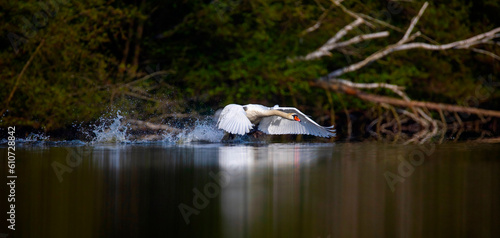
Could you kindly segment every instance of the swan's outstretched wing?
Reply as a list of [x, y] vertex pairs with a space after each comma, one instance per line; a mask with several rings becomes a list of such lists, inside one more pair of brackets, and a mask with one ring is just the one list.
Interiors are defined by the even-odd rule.
[[226, 131], [232, 134], [236, 134], [243, 135], [247, 133], [251, 130], [253, 126], [249, 119], [247, 118], [246, 113], [243, 106], [235, 104], [230, 104], [223, 108], [217, 123], [217, 127]]
[[274, 107], [273, 109], [279, 110], [288, 113], [295, 113], [299, 118], [301, 122], [289, 120], [278, 116], [267, 117], [262, 119], [259, 125], [258, 129], [263, 132], [269, 134], [305, 134], [317, 136], [322, 137], [331, 137], [335, 136], [335, 130], [331, 127], [324, 127], [319, 125], [301, 112], [297, 109], [292, 107]]

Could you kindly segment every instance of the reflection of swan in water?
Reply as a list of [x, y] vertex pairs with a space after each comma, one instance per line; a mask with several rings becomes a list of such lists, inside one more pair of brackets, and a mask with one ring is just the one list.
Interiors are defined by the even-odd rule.
[[217, 123], [217, 127], [231, 134], [236, 134], [243, 135], [247, 133], [251, 133], [257, 130], [267, 134], [301, 134], [312, 135], [322, 137], [331, 137], [335, 136], [333, 126], [329, 127], [324, 127], [319, 125], [297, 109], [292, 107], [280, 107], [277, 105], [271, 108], [256, 104], [241, 105], [233, 104], [228, 104], [222, 111]]
[[232, 224], [223, 228], [223, 236], [232, 237], [237, 237], [248, 232], [253, 227], [257, 226], [262, 227], [262, 218], [268, 216], [270, 212], [275, 213], [274, 218], [284, 219], [280, 212], [291, 207], [297, 208], [296, 203], [304, 199], [301, 194], [309, 190], [309, 168], [319, 162], [331, 157], [334, 150], [333, 144], [309, 144], [272, 144], [258, 147], [242, 145], [232, 146], [221, 146], [218, 150], [219, 173], [224, 175], [225, 186], [221, 190], [220, 202], [223, 224]]

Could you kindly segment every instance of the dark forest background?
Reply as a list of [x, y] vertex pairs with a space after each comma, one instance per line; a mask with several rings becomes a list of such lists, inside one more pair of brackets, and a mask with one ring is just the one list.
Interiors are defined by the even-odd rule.
[[[44, 0], [40, 1], [0, 1], [0, 28], [2, 33], [0, 48], [0, 96], [2, 113], [0, 126], [16, 125], [42, 129], [48, 131], [67, 127], [76, 122], [89, 122], [119, 110], [128, 117], [164, 123], [166, 118], [178, 115], [208, 115], [228, 103], [295, 106], [326, 124], [333, 123], [346, 111], [364, 113], [374, 110], [374, 105], [356, 98], [314, 87], [310, 83], [334, 70], [351, 64], [401, 38], [404, 33], [389, 28], [390, 37], [363, 42], [332, 52], [332, 56], [310, 61], [291, 61], [294, 57], [306, 55], [325, 43], [335, 33], [354, 19], [339, 8], [332, 8], [317, 31], [305, 34], [304, 30], [316, 23], [325, 10], [331, 6], [331, 1], [266, 1], [224, 0], [216, 1], [165, 1]], [[411, 99], [462, 105], [472, 98], [476, 100], [474, 105], [465, 105], [496, 110], [500, 109], [499, 75], [500, 62], [490, 56], [466, 50], [428, 51], [416, 49], [394, 53], [359, 70], [341, 77], [359, 83], [382, 82], [404, 86]], [[468, 38], [500, 26], [500, 1], [482, 1], [448, 0], [431, 2], [416, 28], [436, 43], [442, 44]], [[405, 29], [422, 6], [423, 1], [370, 1], [342, 1], [347, 8]], [[346, 37], [378, 31], [362, 26], [349, 33]], [[480, 47], [500, 55], [500, 46], [492, 44]], [[374, 93], [391, 94], [381, 89], [376, 89]], [[393, 5], [397, 3], [397, 11], [388, 11]]]

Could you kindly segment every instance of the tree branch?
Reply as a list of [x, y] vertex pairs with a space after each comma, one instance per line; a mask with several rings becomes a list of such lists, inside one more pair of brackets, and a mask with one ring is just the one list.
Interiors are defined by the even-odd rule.
[[344, 36], [350, 31], [362, 24], [366, 22], [361, 18], [357, 18], [357, 19], [344, 27], [340, 30], [322, 46], [316, 50], [308, 54], [304, 57], [298, 57], [294, 60], [312, 60], [317, 59], [324, 56], [329, 56], [331, 55], [330, 51], [336, 48], [344, 47], [361, 42], [362, 41], [378, 38], [386, 37], [389, 36], [389, 32], [386, 31], [374, 33], [369, 34], [359, 35], [348, 40], [338, 43], [336, 42]]
[[330, 79], [329, 82], [332, 83], [337, 83], [345, 85], [349, 87], [356, 88], [372, 89], [377, 88], [385, 88], [390, 90], [397, 94], [404, 99], [408, 101], [410, 100], [408, 96], [402, 90], [406, 89], [405, 88], [401, 86], [391, 84], [383, 83], [354, 83], [350, 81], [342, 79]]
[[[354, 18], [359, 19], [359, 18], [364, 20], [362, 14], [356, 13], [351, 11], [345, 7], [340, 3], [343, 1], [336, 0], [332, 0], [333, 4], [334, 4], [339, 7], [340, 7], [342, 11], [343, 11], [347, 14], [353, 17]], [[375, 28], [375, 26], [369, 22], [365, 21], [365, 24], [372, 28]]]
[[377, 103], [385, 103], [390, 105], [406, 107], [416, 107], [425, 108], [438, 111], [441, 110], [451, 112], [457, 112], [496, 117], [500, 118], [500, 111], [489, 110], [448, 104], [437, 103], [421, 101], [408, 101], [403, 99], [399, 99], [390, 97], [377, 95], [366, 93], [351, 87], [341, 84], [333, 84], [323, 81], [317, 81], [315, 82], [311, 82], [311, 85], [329, 90], [335, 91], [339, 91], [347, 94], [355, 96], [363, 100], [372, 102]]
[[[378, 51], [367, 57], [364, 60], [336, 70], [328, 74], [325, 78], [329, 79], [331, 78], [335, 78], [344, 74], [358, 70], [371, 62], [378, 60], [394, 52], [419, 48], [429, 50], [437, 51], [437, 50], [460, 49], [471, 49], [472, 51], [490, 56], [498, 60], [500, 57], [494, 53], [484, 50], [472, 48], [474, 46], [480, 44], [491, 43], [494, 39], [499, 37], [500, 27], [464, 40], [454, 42], [442, 45], [419, 42], [409, 43], [419, 36], [421, 36], [421, 32], [411, 33], [428, 6], [428, 2], [425, 2], [416, 16], [412, 20], [403, 37], [396, 43], [388, 46], [382, 50]], [[321, 48], [305, 57], [307, 59], [308, 57], [313, 58], [321, 57], [324, 52], [322, 48], [329, 49], [332, 47], [326, 44]]]
[[[377, 60], [384, 57], [389, 54], [394, 52], [419, 48], [436, 51], [440, 50], [457, 49], [468, 49], [476, 45], [485, 43], [490, 41], [496, 38], [496, 33], [500, 32], [500, 27], [492, 30], [461, 41], [458, 41], [442, 45], [437, 45], [419, 42], [411, 43], [406, 43], [413, 40], [422, 33], [418, 32], [403, 40], [403, 39], [397, 43], [389, 46], [384, 49], [373, 54], [369, 56], [363, 60], [359, 62], [334, 71], [327, 75], [328, 78], [334, 78], [344, 74], [350, 72], [356, 71], [365, 66], [369, 63]], [[485, 54], [486, 51], [481, 53]]]
[[496, 33], [500, 33], [500, 27], [499, 27], [492, 30], [475, 36], [467, 39], [446, 44], [442, 45], [437, 45], [419, 42], [404, 44], [397, 46], [394, 51], [408, 50], [411, 49], [420, 48], [428, 50], [434, 50], [434, 51], [438, 50], [459, 49], [467, 49], [479, 44], [483, 44], [496, 38]]
[[28, 67], [31, 63], [33, 61], [34, 57], [39, 51], [42, 45], [44, 44], [45, 40], [46, 39], [42, 39], [42, 40], [36, 49], [22, 69], [15, 82], [14, 86], [5, 102], [5, 108], [0, 112], [0, 116], [2, 116], [8, 108], [8, 106], [16, 91], [21, 78], [24, 74]]
[[403, 37], [400, 41], [404, 41], [407, 40], [414, 28], [418, 21], [425, 11], [428, 5], [428, 2], [425, 2], [421, 8], [418, 14], [412, 20], [409, 27], [408, 28]]
[[393, 45], [391, 45], [382, 50], [375, 53], [369, 56], [363, 60], [359, 62], [345, 67], [334, 71], [327, 75], [327, 78], [335, 78], [341, 75], [346, 73], [351, 72], [358, 70], [373, 61], [375, 61], [386, 56], [387, 55], [395, 51], [400, 45], [412, 40], [420, 35], [419, 31], [408, 38], [404, 41], [401, 41]]
[[323, 21], [331, 10], [334, 8], [334, 5], [332, 4], [329, 9], [324, 10], [324, 11], [317, 21], [314, 25], [308, 28], [301, 33], [301, 35], [304, 35], [314, 31], [318, 29], [321, 25]]
[[385, 31], [381, 32], [373, 33], [369, 34], [359, 35], [350, 39], [349, 40], [337, 43], [326, 43], [321, 47], [315, 51], [310, 53], [304, 57], [298, 57], [297, 60], [312, 60], [320, 58], [324, 56], [329, 56], [331, 55], [330, 51], [337, 48], [341, 48], [344, 47], [364, 41], [377, 38], [381, 38], [389, 36], [389, 32]]

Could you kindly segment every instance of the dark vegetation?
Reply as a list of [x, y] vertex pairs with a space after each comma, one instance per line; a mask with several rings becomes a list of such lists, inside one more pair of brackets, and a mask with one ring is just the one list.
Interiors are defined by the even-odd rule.
[[[258, 103], [271, 106], [277, 104], [297, 107], [324, 124], [337, 123], [341, 135], [347, 115], [355, 121], [354, 127], [367, 127], [361, 121], [369, 122], [379, 116], [380, 106], [341, 93], [326, 91], [309, 83], [334, 70], [362, 60], [368, 55], [400, 39], [404, 32], [389, 28], [390, 37], [361, 42], [332, 52], [331, 56], [309, 61], [291, 61], [294, 57], [306, 55], [325, 43], [334, 33], [355, 19], [338, 8], [333, 8], [325, 16], [319, 29], [307, 34], [303, 31], [316, 23], [326, 9], [330, 8], [331, 1], [249, 1], [241, 0], [189, 1], [164, 1], [45, 0], [39, 1], [0, 1], [0, 27], [2, 34], [0, 48], [0, 73], [1, 127], [16, 125], [47, 131], [63, 130], [75, 123], [87, 123], [120, 110], [125, 117], [165, 124], [169, 119], [212, 114], [214, 110], [230, 103]], [[467, 50], [429, 51], [416, 49], [391, 54], [357, 71], [341, 76], [357, 83], [383, 82], [406, 87], [406, 93], [414, 100], [463, 105], [495, 110], [500, 110], [499, 61], [490, 56]], [[468, 38], [500, 26], [500, 2], [491, 0], [470, 1], [460, 0], [432, 2], [416, 27], [420, 31], [433, 42], [442, 44]], [[345, 1], [341, 3], [351, 10], [385, 21], [396, 27], [405, 30], [422, 5], [423, 1], [398, 1], [399, 13], [390, 13], [387, 9], [395, 3], [388, 1]], [[379, 31], [362, 26], [347, 34], [346, 39], [356, 35]], [[497, 42], [481, 48], [500, 55], [500, 48]], [[386, 89], [374, 89], [372, 94], [395, 95]]]

